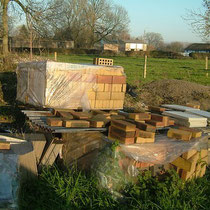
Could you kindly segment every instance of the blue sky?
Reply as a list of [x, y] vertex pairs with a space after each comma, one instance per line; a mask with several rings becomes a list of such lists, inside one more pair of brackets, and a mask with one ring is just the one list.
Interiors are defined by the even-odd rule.
[[192, 9], [196, 10], [202, 7], [202, 0], [114, 0], [115, 3], [124, 7], [128, 12], [130, 19], [130, 31], [131, 35], [135, 36], [139, 36], [143, 34], [145, 29], [146, 32], [156, 32], [162, 34], [165, 42], [177, 41], [188, 42], [201, 42], [201, 40], [198, 36], [193, 33], [189, 25], [184, 21], [182, 17], [186, 15], [186, 11]]

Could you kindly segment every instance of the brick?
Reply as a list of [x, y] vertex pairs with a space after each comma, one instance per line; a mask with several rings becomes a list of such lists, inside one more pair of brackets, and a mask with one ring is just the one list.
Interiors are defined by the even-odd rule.
[[113, 109], [122, 109], [123, 108], [124, 100], [113, 100]]
[[96, 84], [96, 91], [99, 92], [103, 92], [105, 88], [105, 86], [102, 82], [102, 84]]
[[169, 124], [169, 117], [156, 114], [151, 114], [151, 120], [163, 122], [164, 124], [164, 126], [168, 126]]
[[90, 127], [90, 123], [89, 121], [81, 120], [64, 120], [63, 122], [63, 126], [65, 127], [80, 128], [86, 127]]
[[199, 104], [187, 103], [186, 106], [197, 109], [200, 109], [200, 105]]
[[47, 118], [47, 123], [49, 126], [62, 127], [62, 119], [60, 118]]
[[89, 100], [91, 110], [92, 109], [96, 108], [95, 107], [95, 100]]
[[82, 119], [80, 120], [85, 119], [90, 119], [91, 118], [91, 114], [90, 113], [80, 112], [76, 112], [72, 113], [72, 114], [75, 120], [76, 119]]
[[187, 160], [197, 153], [197, 150], [191, 150], [182, 154], [182, 158], [186, 159]]
[[187, 160], [183, 159], [185, 158], [179, 157], [170, 164], [172, 164], [184, 170], [189, 172], [193, 172], [195, 171], [197, 162], [199, 158], [199, 153], [197, 153], [191, 157], [191, 158]]
[[126, 84], [123, 84], [122, 87], [122, 92], [126, 92]]
[[152, 143], [156, 140], [153, 138], [148, 138], [140, 137], [136, 137], [135, 139], [135, 143]]
[[71, 113], [62, 111], [58, 111], [57, 114], [57, 116], [59, 116], [63, 118], [69, 119], [73, 119], [73, 115]]
[[153, 138], [154, 140], [155, 137], [155, 133], [149, 132], [147, 131], [139, 130], [139, 136], [137, 137], [149, 138]]
[[170, 120], [169, 118], [169, 126], [173, 126], [175, 123], [175, 121], [174, 120]]
[[120, 136], [126, 138], [134, 138], [135, 134], [135, 131], [125, 131], [114, 126], [110, 126], [109, 129], [110, 133], [112, 134], [112, 133], [116, 136]]
[[129, 113], [128, 116], [128, 118], [135, 120], [140, 121], [150, 120], [151, 119], [151, 115], [148, 113]]
[[112, 122], [111, 120], [111, 125], [121, 129], [125, 131], [135, 131], [136, 125], [133, 124], [122, 120], [113, 120]]
[[109, 132], [108, 137], [109, 139], [114, 141], [118, 140], [120, 143], [128, 145], [126, 144], [134, 144], [134, 138], [126, 138], [118, 136], [116, 136], [113, 134]]
[[179, 129], [186, 131], [188, 131], [192, 133], [192, 138], [198, 138], [202, 136], [202, 131], [201, 131], [197, 129], [190, 128], [182, 126], [179, 126]]
[[148, 107], [150, 111], [159, 112], [160, 113], [166, 111], [166, 108], [164, 108], [156, 106], [150, 106]]
[[111, 99], [111, 93], [109, 92], [97, 92], [96, 95], [96, 100], [107, 100]]
[[156, 127], [164, 127], [165, 125], [165, 123], [163, 122], [151, 120], [146, 120], [144, 121], [148, 124], [150, 124]]
[[181, 174], [181, 178], [182, 180], [187, 181], [188, 180], [196, 177], [195, 172], [195, 171], [190, 172], [183, 170], [182, 170]]
[[113, 76], [113, 78], [112, 83], [115, 84], [125, 84], [126, 82], [126, 76]]
[[199, 153], [201, 159], [202, 159], [208, 156], [208, 150], [206, 149], [202, 149]]
[[100, 83], [107, 84], [111, 84], [112, 82], [112, 76], [106, 75], [97, 75], [97, 83], [98, 83], [102, 84]]
[[90, 124], [90, 127], [96, 128], [100, 128], [105, 126], [105, 125], [104, 121], [92, 120], [93, 119], [89, 120]]
[[114, 100], [110, 100], [109, 102], [110, 106], [110, 109], [114, 108]]
[[171, 127], [167, 133], [167, 136], [170, 138], [180, 139], [185, 141], [189, 141], [192, 137], [192, 133], [191, 132], [177, 129], [173, 129]]
[[110, 114], [111, 113], [100, 110], [93, 110], [92, 113], [93, 115], [102, 114], [106, 116], [110, 116]]
[[103, 109], [110, 109], [110, 105], [109, 101], [111, 100], [103, 100], [103, 104], [102, 102], [103, 106]]
[[109, 99], [116, 100], [124, 100], [125, 96], [125, 93], [121, 92], [111, 92], [111, 98]]
[[136, 121], [135, 120], [136, 127], [142, 130], [151, 132], [155, 133], [156, 129], [157, 128], [149, 124], [144, 123]]
[[0, 150], [10, 150], [10, 142], [0, 141]]
[[112, 90], [111, 88], [112, 92], [123, 92], [123, 85], [121, 84], [112, 84]]
[[103, 101], [101, 100], [96, 100], [95, 103], [95, 108], [99, 109], [103, 109]]
[[110, 84], [105, 84], [104, 89], [105, 92], [111, 92], [112, 90], [112, 85]]
[[110, 116], [111, 118], [111, 120], [124, 120], [125, 118], [125, 116], [119, 115], [114, 115]]
[[87, 96], [88, 94], [88, 99], [91, 100], [95, 100], [96, 98], [96, 92], [92, 91], [88, 91]]

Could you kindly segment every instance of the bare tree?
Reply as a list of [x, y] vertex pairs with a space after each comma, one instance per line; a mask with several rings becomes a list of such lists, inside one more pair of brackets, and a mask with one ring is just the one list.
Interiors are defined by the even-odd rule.
[[163, 44], [163, 38], [161, 34], [159, 33], [152, 32], [148, 32], [146, 33], [141, 37], [140, 38], [146, 42], [150, 48], [152, 48], [159, 49]]
[[128, 26], [129, 20], [127, 13], [125, 9], [119, 6], [113, 4], [112, 1], [104, 0], [62, 0], [62, 6], [58, 8], [54, 13], [54, 19], [48, 20], [48, 26], [54, 30], [55, 38], [59, 38], [68, 39], [74, 40], [76, 47], [92, 47], [95, 43], [99, 42], [104, 39], [108, 39], [112, 37], [117, 37], [122, 31], [126, 31]]
[[20, 14], [21, 13], [29, 15], [27, 16], [37, 21], [40, 21], [42, 18], [42, 14], [48, 9], [49, 5], [51, 6], [50, 1], [32, 0], [0, 0], [2, 11], [2, 18], [3, 38], [3, 54], [5, 61], [9, 52], [8, 49], [8, 25], [9, 7], [12, 6], [14, 7], [11, 7], [15, 10], [19, 10]]
[[208, 0], [202, 0], [202, 8], [201, 8], [197, 10], [189, 10], [184, 18], [191, 26], [194, 32], [199, 35], [202, 39], [204, 41], [208, 42], [210, 41], [209, 37], [210, 39], [210, 1]]

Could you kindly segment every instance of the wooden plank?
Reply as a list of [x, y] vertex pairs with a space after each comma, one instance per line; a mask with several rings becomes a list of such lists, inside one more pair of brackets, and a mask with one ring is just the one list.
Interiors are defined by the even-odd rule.
[[186, 159], [187, 160], [197, 153], [197, 150], [191, 150], [182, 154], [182, 158]]
[[63, 142], [60, 140], [54, 140], [50, 143], [49, 147], [46, 150], [41, 159], [41, 165], [45, 165], [47, 166], [54, 165], [52, 164], [56, 161], [55, 160], [61, 151], [61, 150], [63, 146]]
[[[35, 178], [38, 175], [37, 168], [35, 153], [33, 149], [32, 143], [30, 142], [19, 145], [13, 145], [13, 148], [15, 151], [18, 151], [19, 157], [19, 169], [20, 173], [21, 181], [23, 181], [27, 179]], [[14, 147], [15, 147], [16, 147], [15, 150]]]
[[35, 154], [37, 164], [39, 164], [42, 154], [44, 150], [44, 148], [46, 144], [46, 139], [44, 134], [34, 133], [36, 134], [24, 134], [25, 138], [29, 141], [32, 142], [33, 147]]
[[161, 128], [159, 127], [164, 127], [165, 125], [165, 123], [163, 122], [151, 120], [145, 120], [145, 123], [150, 124], [156, 127]]

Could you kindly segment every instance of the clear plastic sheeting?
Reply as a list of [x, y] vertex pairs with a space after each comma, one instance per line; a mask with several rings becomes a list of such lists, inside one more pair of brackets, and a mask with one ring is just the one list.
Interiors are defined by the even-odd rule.
[[139, 162], [144, 162], [154, 164], [166, 164], [171, 162], [185, 152], [189, 151], [190, 150], [195, 149], [199, 151], [203, 148], [207, 148], [207, 144], [206, 137], [205, 135], [197, 140], [191, 141], [186, 141], [171, 139], [166, 136], [161, 135], [156, 137], [155, 143], [140, 144], [126, 145], [121, 145], [121, 150], [126, 156], [131, 158]]
[[108, 143], [106, 146], [99, 154], [92, 167], [99, 181], [99, 187], [105, 188], [109, 190], [117, 198], [121, 197], [120, 193], [126, 185], [128, 183], [132, 182], [136, 182], [137, 177], [142, 170], [147, 170], [151, 167], [158, 165], [166, 165], [174, 160], [185, 152], [190, 150], [195, 149], [199, 151], [208, 147], [207, 140], [207, 135], [204, 136], [196, 140], [188, 141], [188, 142], [171, 139], [164, 135], [156, 136], [156, 142], [154, 143], [137, 144], [129, 145], [120, 145], [114, 149], [109, 139], [105, 138], [103, 139]]
[[42, 62], [38, 62], [20, 63], [18, 66], [16, 71], [17, 75], [17, 100], [26, 103], [37, 106], [42, 106], [46, 107], [72, 109], [82, 108], [87, 110], [90, 109], [90, 102], [88, 101], [88, 97], [87, 92], [95, 88], [96, 84], [96, 79], [97, 75], [123, 75], [124, 71], [122, 67], [118, 66], [111, 67], [107, 66], [102, 66], [83, 64], [60, 63], [58, 62], [44, 61]]
[[18, 179], [18, 156], [15, 154], [1, 153], [0, 151], [0, 209], [17, 209], [17, 200], [18, 196], [17, 193], [19, 184]]

